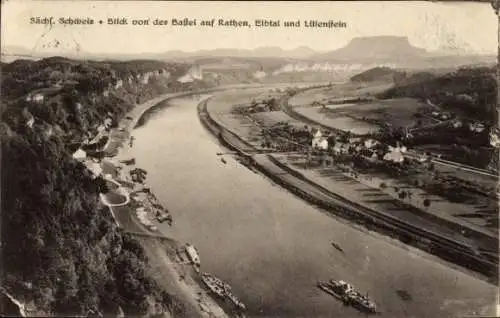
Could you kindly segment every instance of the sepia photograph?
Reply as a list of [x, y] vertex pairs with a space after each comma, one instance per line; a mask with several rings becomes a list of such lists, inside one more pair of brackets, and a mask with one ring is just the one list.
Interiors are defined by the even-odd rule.
[[386, 1], [155, 1], [1, 0], [1, 120], [0, 316], [5, 317], [159, 317], [166, 318], [229, 317], [448, 318], [499, 317], [499, 158], [498, 91], [499, 23], [498, 8], [492, 2]]

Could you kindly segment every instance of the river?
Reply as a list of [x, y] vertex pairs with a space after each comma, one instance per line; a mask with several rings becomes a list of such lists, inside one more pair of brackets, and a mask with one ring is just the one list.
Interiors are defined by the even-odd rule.
[[[224, 151], [199, 122], [196, 110], [197, 101], [189, 98], [179, 98], [169, 102], [171, 106], [157, 112], [141, 127], [134, 131], [136, 142], [132, 150], [138, 166], [148, 171], [148, 182], [158, 198], [172, 213], [174, 226], [160, 228], [165, 234], [181, 241], [194, 243], [200, 253], [203, 271], [212, 273], [229, 283], [247, 306], [249, 316], [274, 317], [359, 317], [359, 313], [316, 288], [316, 281], [333, 278], [346, 280], [371, 296], [377, 303], [384, 317], [455, 317], [476, 314], [494, 314], [484, 310], [496, 301], [494, 287], [482, 281], [434, 261], [418, 252], [404, 247], [378, 235], [356, 229], [332, 218], [272, 183], [264, 177], [245, 168], [230, 156], [225, 156], [227, 163], [223, 163], [215, 153]], [[334, 240], [346, 253], [341, 253], [329, 244]], [[404, 300], [403, 293], [410, 296]]]

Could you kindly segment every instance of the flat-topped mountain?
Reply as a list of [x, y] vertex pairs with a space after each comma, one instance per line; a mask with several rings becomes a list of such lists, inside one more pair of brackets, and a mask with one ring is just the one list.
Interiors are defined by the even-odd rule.
[[427, 56], [427, 51], [421, 48], [416, 47], [410, 43], [407, 37], [403, 36], [372, 36], [370, 37], [360, 37], [352, 39], [346, 46], [336, 50], [314, 56], [314, 59], [323, 60], [401, 60], [411, 58], [417, 58]]

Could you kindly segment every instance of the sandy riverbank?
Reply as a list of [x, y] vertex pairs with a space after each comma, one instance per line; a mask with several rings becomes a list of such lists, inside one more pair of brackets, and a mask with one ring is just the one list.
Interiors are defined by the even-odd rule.
[[[170, 293], [176, 301], [182, 304], [182, 316], [189, 317], [229, 317], [224, 311], [196, 281], [193, 275], [196, 275], [187, 264], [180, 264], [175, 255], [175, 250], [184, 244], [169, 239], [161, 240], [162, 233], [155, 231], [158, 238], [152, 236], [148, 237], [148, 232], [153, 232], [146, 230], [143, 235], [136, 237], [147, 253], [151, 266], [150, 273], [166, 291]], [[170, 99], [186, 95], [190, 93], [179, 93], [177, 94], [166, 94], [135, 107], [119, 124], [121, 131], [113, 136], [114, 140], [110, 146], [114, 148], [113, 155], [109, 160], [117, 169], [117, 180], [127, 180], [131, 170], [139, 167], [136, 163], [128, 165], [120, 162], [131, 159], [133, 145], [129, 144], [130, 136], [137, 123], [147, 110]], [[138, 184], [128, 183], [124, 186], [130, 193], [137, 190]], [[130, 207], [130, 218], [137, 224], [136, 228], [145, 228], [135, 219], [134, 210]], [[151, 220], [155, 216], [149, 215]], [[152, 201], [153, 195], [148, 200]], [[146, 202], [150, 204], [157, 202]]]

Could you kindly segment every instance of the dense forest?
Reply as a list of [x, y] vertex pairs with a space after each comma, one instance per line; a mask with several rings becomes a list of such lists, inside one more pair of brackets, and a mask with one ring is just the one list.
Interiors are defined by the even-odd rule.
[[[173, 74], [183, 74], [188, 69], [187, 65], [147, 61], [117, 62], [81, 62], [60, 58], [50, 58], [39, 61], [22, 60], [2, 65], [2, 120], [0, 124], [0, 135], [2, 146], [2, 220], [1, 225], [2, 285], [24, 302], [33, 302], [39, 312], [63, 315], [115, 315], [120, 309], [127, 315], [137, 316], [160, 311], [179, 311], [181, 307], [146, 274], [148, 263], [140, 244], [117, 228], [108, 209], [99, 202], [99, 193], [105, 191], [102, 180], [94, 180], [84, 166], [72, 158], [69, 144], [91, 133], [109, 116], [117, 123], [134, 105], [126, 100], [134, 100], [148, 88], [151, 95], [167, 92], [169, 85], [158, 85], [157, 81], [140, 87], [137, 81], [113, 94], [102, 95], [118, 79], [155, 70], [169, 71]], [[26, 100], [25, 95], [41, 88], [47, 97], [41, 102]], [[175, 75], [168, 79], [175, 85]]]

